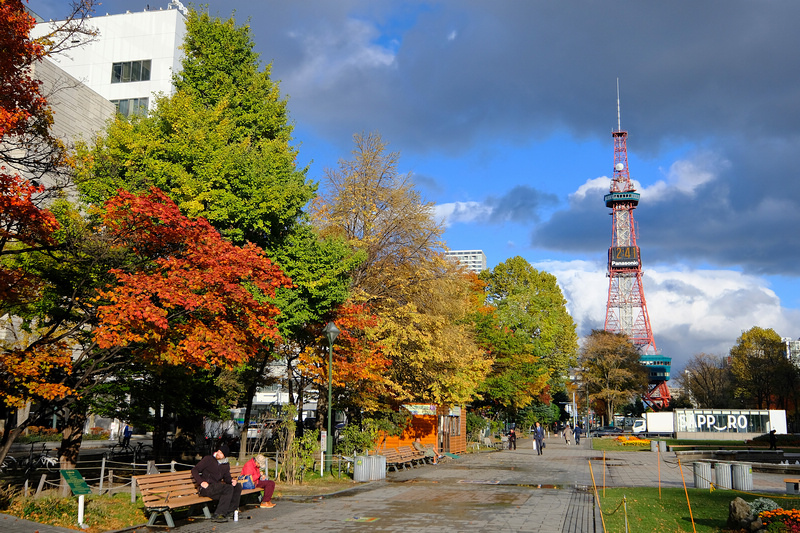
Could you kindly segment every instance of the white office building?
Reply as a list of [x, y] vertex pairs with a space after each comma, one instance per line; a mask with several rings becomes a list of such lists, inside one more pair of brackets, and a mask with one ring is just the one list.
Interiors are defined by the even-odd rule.
[[794, 340], [791, 338], [787, 337], [782, 339], [786, 347], [786, 354], [788, 359], [793, 362], [794, 365], [800, 368], [800, 339]]
[[453, 259], [470, 271], [477, 273], [479, 273], [487, 268], [487, 259], [482, 250], [450, 250], [445, 253], [446, 257]]
[[[181, 2], [174, 0], [165, 8], [92, 17], [89, 21], [89, 26], [98, 31], [97, 37], [92, 41], [50, 58], [57, 66], [114, 104], [119, 112], [126, 115], [145, 112], [153, 107], [154, 95], [160, 93], [169, 94], [173, 93], [172, 74], [180, 70], [182, 55], [180, 48], [186, 34], [186, 9]], [[50, 32], [50, 22], [38, 23], [32, 33], [33, 38]]]

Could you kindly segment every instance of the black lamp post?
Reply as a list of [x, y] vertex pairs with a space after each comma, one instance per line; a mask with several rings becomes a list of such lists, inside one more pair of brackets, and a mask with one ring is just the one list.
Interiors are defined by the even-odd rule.
[[340, 331], [331, 320], [323, 330], [329, 342], [328, 388], [328, 402], [327, 425], [326, 454], [328, 462], [326, 469], [329, 473], [332, 466], [333, 437], [332, 430], [332, 347]]

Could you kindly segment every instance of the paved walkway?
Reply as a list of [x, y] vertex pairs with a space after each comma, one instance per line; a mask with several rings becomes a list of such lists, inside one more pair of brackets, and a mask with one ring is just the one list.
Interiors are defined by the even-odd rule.
[[[430, 532], [452, 531], [535, 532], [587, 532], [602, 531], [595, 507], [592, 487], [592, 471], [599, 487], [605, 482], [608, 487], [656, 487], [659, 482], [659, 464], [661, 484], [665, 487], [682, 487], [681, 477], [675, 453], [631, 452], [608, 453], [603, 470], [603, 454], [590, 449], [585, 439], [580, 446], [566, 446], [562, 439], [550, 437], [543, 456], [536, 455], [530, 439], [519, 439], [517, 450], [465, 454], [458, 459], [389, 474], [387, 480], [361, 484], [339, 494], [303, 501], [275, 499], [276, 507], [266, 510], [250, 507], [241, 511], [239, 522], [215, 523], [203, 519], [202, 515], [176, 521], [179, 533], [250, 533], [275, 530], [329, 532], [341, 531]], [[11, 533], [64, 533], [71, 530], [49, 527], [0, 515], [0, 531]], [[781, 475], [753, 473], [754, 491], [782, 493], [784, 488]], [[692, 467], [684, 464], [683, 473], [689, 486], [693, 486]], [[149, 532], [142, 526], [134, 531], [141, 533]]]

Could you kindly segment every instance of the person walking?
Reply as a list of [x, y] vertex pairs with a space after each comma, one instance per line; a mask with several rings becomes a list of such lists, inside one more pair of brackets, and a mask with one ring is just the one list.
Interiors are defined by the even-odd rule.
[[509, 450], [516, 450], [516, 434], [514, 429], [512, 428], [509, 433], [508, 438], [508, 446]]
[[578, 425], [576, 425], [573, 432], [575, 440], [575, 444], [578, 445], [580, 444], [580, 439], [582, 432], [582, 428]]
[[769, 436], [769, 450], [777, 450], [777, 443], [776, 430], [774, 429], [770, 431]]
[[569, 423], [567, 423], [564, 429], [563, 435], [567, 445], [570, 445], [570, 441], [572, 440], [573, 432], [571, 427]]
[[126, 448], [130, 446], [130, 442], [133, 432], [132, 427], [126, 423], [123, 431], [122, 448]]
[[539, 422], [536, 422], [535, 427], [533, 433], [534, 440], [536, 444], [537, 454], [539, 455], [543, 455], [544, 439], [544, 431]]

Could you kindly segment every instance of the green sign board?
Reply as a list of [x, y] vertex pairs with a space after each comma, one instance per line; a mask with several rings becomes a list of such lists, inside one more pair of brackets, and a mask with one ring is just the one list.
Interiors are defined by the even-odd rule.
[[77, 469], [63, 469], [60, 471], [62, 476], [69, 486], [74, 495], [82, 495], [91, 494], [91, 489]]

